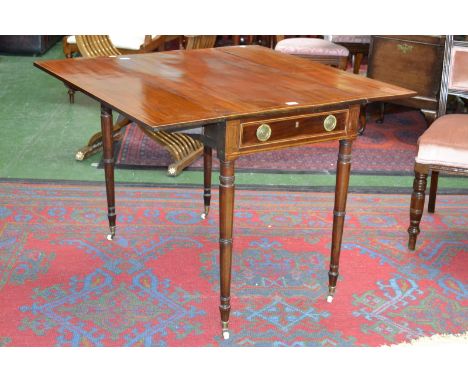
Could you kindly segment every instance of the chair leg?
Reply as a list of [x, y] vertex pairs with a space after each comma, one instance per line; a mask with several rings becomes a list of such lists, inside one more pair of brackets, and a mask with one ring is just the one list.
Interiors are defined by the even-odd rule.
[[353, 72], [355, 74], [359, 74], [359, 70], [363, 59], [364, 55], [363, 53], [357, 53], [354, 55]]
[[367, 105], [361, 105], [360, 110], [359, 120], [360, 122], [360, 127], [358, 133], [359, 135], [363, 135], [365, 131], [367, 123], [367, 119], [366, 115]]
[[[67, 85], [66, 86], [68, 89], [69, 103], [72, 104], [74, 103], [74, 98], [75, 90], [71, 87]], [[67, 59], [71, 59], [72, 57], [72, 53], [66, 53], [66, 57]]]
[[380, 102], [379, 105], [379, 117], [376, 121], [376, 123], [381, 124], [384, 122], [385, 104], [384, 102]]
[[[97, 132], [89, 139], [88, 144], [77, 151], [75, 155], [75, 159], [79, 161], [84, 160], [101, 150], [103, 145], [102, 136], [102, 132]], [[117, 122], [113, 125], [112, 136], [114, 141], [121, 139], [122, 135], [121, 130], [130, 123], [130, 120], [120, 115], [119, 116]]]
[[415, 249], [417, 237], [420, 232], [419, 226], [423, 214], [425, 197], [425, 193], [427, 182], [427, 173], [423, 173], [416, 169], [415, 170], [415, 178], [413, 184], [413, 191], [411, 199], [410, 210], [410, 225], [408, 229], [409, 238], [408, 247], [411, 251]]
[[203, 145], [200, 141], [195, 139], [188, 135], [181, 133], [169, 133], [161, 131], [155, 132], [145, 129], [140, 126], [146, 135], [147, 135], [152, 139], [159, 143], [164, 149], [168, 151], [174, 161], [174, 162], [168, 165], [168, 176], [177, 176], [187, 167], [199, 158], [203, 153]]
[[[72, 59], [73, 57], [73, 53], [74, 49], [72, 48], [70, 44], [67, 43], [67, 36], [65, 36], [62, 41], [63, 50], [66, 58], [68, 59]], [[71, 87], [67, 86], [68, 89], [69, 103], [72, 104], [74, 103], [74, 96], [75, 90]]]
[[434, 213], [435, 211], [436, 196], [437, 192], [438, 184], [438, 180], [439, 172], [437, 171], [432, 171], [431, 174], [430, 191], [429, 195], [428, 208], [428, 212], [430, 213]]
[[73, 88], [69, 87], [68, 88], [69, 103], [71, 104], [74, 104], [74, 98], [75, 90]]
[[347, 67], [348, 60], [348, 56], [344, 57], [340, 57], [339, 59], [338, 68], [342, 70], [346, 71]]

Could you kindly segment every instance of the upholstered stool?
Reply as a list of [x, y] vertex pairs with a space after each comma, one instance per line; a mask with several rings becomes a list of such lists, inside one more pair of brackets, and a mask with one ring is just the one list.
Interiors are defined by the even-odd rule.
[[288, 54], [296, 55], [322, 63], [335, 66], [343, 70], [346, 70], [347, 60], [349, 53], [348, 49], [342, 46], [329, 41], [317, 38], [292, 38], [282, 39], [278, 36], [278, 42], [275, 48], [275, 50]]
[[435, 204], [439, 171], [461, 175], [468, 175], [468, 114], [448, 114], [436, 119], [418, 140], [418, 152], [415, 162], [415, 176], [411, 201], [410, 212], [409, 242], [408, 245], [409, 249], [414, 250], [416, 244], [417, 236], [420, 232], [419, 226], [424, 209], [425, 193], [428, 175], [431, 170], [431, 184], [428, 207], [428, 212], [433, 213], [435, 210]]

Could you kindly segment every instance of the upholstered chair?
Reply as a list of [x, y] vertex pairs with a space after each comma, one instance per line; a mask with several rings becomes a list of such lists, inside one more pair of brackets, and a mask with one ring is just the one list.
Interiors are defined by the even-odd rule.
[[295, 55], [306, 58], [321, 63], [334, 66], [346, 71], [347, 62], [349, 53], [348, 49], [343, 46], [334, 43], [320, 38], [299, 37], [297, 38], [284, 38], [284, 36], [276, 36], [278, 42], [275, 47], [275, 50], [283, 53]]
[[409, 241], [408, 246], [410, 250], [415, 250], [417, 237], [420, 232], [420, 224], [424, 208], [427, 179], [428, 174], [431, 173], [431, 181], [428, 205], [428, 212], [434, 214], [439, 172], [461, 175], [468, 175], [468, 114], [445, 114], [446, 104], [448, 94], [454, 94], [468, 98], [468, 42], [453, 42], [453, 36], [447, 36], [445, 50], [439, 106], [439, 116], [421, 136], [418, 141], [418, 152], [415, 162], [415, 176], [411, 200], [410, 211]]

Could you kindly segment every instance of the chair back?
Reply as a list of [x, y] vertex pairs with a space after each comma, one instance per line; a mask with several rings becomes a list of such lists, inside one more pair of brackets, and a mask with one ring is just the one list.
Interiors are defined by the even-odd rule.
[[213, 48], [215, 44], [216, 40], [216, 35], [189, 35], [191, 36], [186, 36], [186, 45], [185, 49], [188, 50], [192, 49], [196, 49]]
[[439, 98], [439, 105], [438, 116], [444, 115], [446, 111], [447, 99], [449, 94], [468, 98], [468, 41], [458, 41], [454, 40], [453, 35], [448, 35], [446, 38], [442, 76], [440, 93]]
[[76, 41], [78, 48], [80, 52], [83, 57], [103, 57], [116, 56], [121, 54], [117, 48], [115, 48], [108, 35], [76, 35]]

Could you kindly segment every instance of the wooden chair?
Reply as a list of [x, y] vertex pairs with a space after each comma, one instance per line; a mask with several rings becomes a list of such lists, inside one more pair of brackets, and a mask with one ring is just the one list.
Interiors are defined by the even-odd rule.
[[215, 45], [216, 39], [216, 35], [207, 35], [203, 36], [199, 35], [186, 35], [185, 38], [182, 43], [186, 50], [196, 49], [200, 49], [213, 48]]
[[411, 251], [415, 249], [417, 237], [420, 232], [420, 222], [423, 214], [425, 199], [425, 193], [428, 175], [431, 171], [431, 181], [428, 205], [428, 212], [434, 214], [439, 172], [443, 172], [461, 175], [468, 175], [468, 114], [451, 114], [445, 115], [448, 94], [454, 94], [468, 98], [468, 42], [453, 41], [453, 36], [447, 36], [445, 46], [444, 60], [439, 104], [438, 117], [421, 136], [418, 141], [418, 154], [415, 160], [415, 176], [410, 208], [410, 225], [408, 229], [409, 237], [408, 247]]
[[275, 47], [275, 50], [288, 54], [296, 55], [302, 57], [321, 63], [333, 66], [346, 71], [347, 62], [349, 53], [348, 49], [343, 46], [334, 43], [323, 39], [306, 37], [290, 38], [285, 38], [281, 35], [276, 36], [277, 43]]
[[[72, 58], [78, 55], [88, 57], [109, 56], [119, 54], [131, 54], [146, 53], [164, 50], [165, 44], [169, 41], [176, 39], [180, 40], [179, 45], [181, 46], [181, 36], [142, 35], [84, 35], [78, 36], [72, 35], [70, 36], [65, 36], [62, 41], [63, 51], [66, 58]], [[74, 94], [76, 89], [69, 87], [68, 92], [70, 103], [74, 103]], [[80, 39], [81, 52], [77, 43], [77, 38]]]
[[363, 58], [368, 55], [369, 51], [370, 41], [370, 35], [326, 35], [323, 37], [327, 40], [345, 47], [349, 50], [348, 63], [352, 61], [353, 67], [353, 74], [359, 74], [359, 71]]
[[[157, 142], [165, 149], [169, 152], [174, 162], [168, 165], [168, 175], [173, 176], [177, 176], [185, 168], [195, 161], [203, 152], [203, 144], [195, 138], [197, 131], [195, 128], [189, 131], [193, 136], [181, 133], [154, 132], [139, 126], [145, 134]], [[108, 36], [76, 36], [76, 42], [80, 53], [85, 57], [116, 56], [121, 54], [120, 50], [115, 47]], [[80, 149], [75, 156], [76, 160], [83, 160], [102, 149], [102, 137], [101, 132], [98, 132], [90, 138], [87, 145]], [[197, 49], [214, 47], [216, 36], [185, 36], [185, 49]], [[113, 127], [113, 139], [118, 141], [121, 137], [121, 130], [132, 121], [120, 115]], [[159, 36], [158, 40], [153, 40], [152, 49], [158, 49], [166, 40], [166, 36]]]
[[[119, 34], [117, 35], [108, 35], [107, 37], [111, 40], [113, 45], [118, 49], [121, 54], [146, 53], [163, 49], [166, 42], [176, 39], [180, 39], [180, 44], [182, 40], [180, 36], [143, 35], [124, 35]], [[64, 53], [67, 58], [71, 58], [80, 52], [77, 45], [75, 35], [63, 36], [62, 43]], [[87, 36], [89, 37], [98, 39], [105, 36]]]

